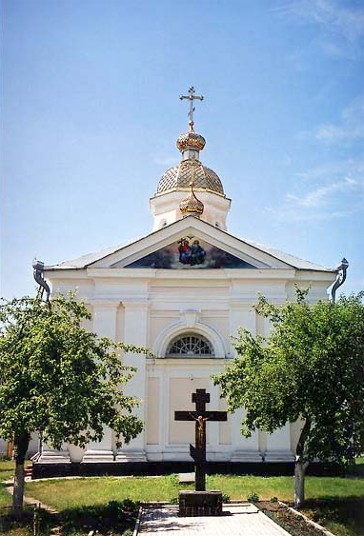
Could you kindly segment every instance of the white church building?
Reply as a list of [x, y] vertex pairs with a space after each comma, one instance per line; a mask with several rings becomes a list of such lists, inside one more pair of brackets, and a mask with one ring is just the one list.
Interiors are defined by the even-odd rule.
[[[113, 432], [107, 428], [102, 442], [89, 444], [85, 450], [66, 443], [60, 453], [44, 447], [37, 463], [121, 464], [127, 462], [175, 462], [190, 461], [189, 444], [194, 442], [194, 427], [192, 423], [173, 420], [175, 410], [194, 410], [190, 395], [198, 388], [205, 388], [212, 398], [206, 409], [224, 410], [226, 405], [211, 377], [222, 370], [234, 356], [234, 337], [240, 327], [249, 329], [252, 334], [267, 335], [269, 328], [267, 321], [257, 315], [253, 307], [260, 293], [276, 305], [295, 298], [295, 285], [304, 288], [311, 287], [310, 300], [327, 299], [328, 288], [335, 282], [336, 270], [323, 267], [229, 234], [227, 220], [231, 202], [218, 175], [200, 162], [200, 155], [206, 140], [194, 130], [193, 114], [194, 92], [192, 87], [188, 96], [190, 104], [189, 130], [177, 138], [177, 147], [181, 154], [181, 161], [163, 174], [149, 203], [155, 223], [151, 233], [134, 242], [90, 254], [46, 268], [44, 274], [54, 293], [77, 290], [79, 298], [88, 304], [92, 317], [88, 327], [102, 336], [149, 348], [156, 356], [126, 355], [125, 362], [138, 368], [128, 387], [129, 391], [141, 400], [137, 413], [144, 423], [144, 431], [127, 445], [117, 450]], [[247, 438], [240, 435], [241, 413], [229, 414], [227, 422], [210, 422], [207, 427], [207, 460], [214, 462], [281, 462], [293, 460], [300, 424], [289, 424], [270, 435], [260, 431]]]

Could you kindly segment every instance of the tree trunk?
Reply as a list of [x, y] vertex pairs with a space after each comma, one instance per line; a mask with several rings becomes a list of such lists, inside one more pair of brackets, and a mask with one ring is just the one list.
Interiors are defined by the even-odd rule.
[[294, 500], [295, 508], [299, 509], [303, 506], [305, 498], [305, 473], [308, 466], [308, 462], [302, 462], [301, 460], [297, 460], [295, 464], [295, 479]]
[[303, 506], [305, 498], [304, 488], [305, 480], [305, 473], [309, 463], [308, 461], [304, 461], [304, 455], [305, 443], [310, 431], [311, 427], [311, 419], [307, 416], [303, 427], [297, 444], [296, 451], [295, 474], [294, 504], [297, 509], [299, 509]]
[[21, 517], [23, 513], [23, 503], [24, 491], [25, 471], [24, 466], [25, 456], [28, 448], [30, 437], [29, 433], [21, 433], [23, 434], [16, 435], [14, 439], [14, 448], [15, 468], [13, 492], [12, 515], [17, 518]]

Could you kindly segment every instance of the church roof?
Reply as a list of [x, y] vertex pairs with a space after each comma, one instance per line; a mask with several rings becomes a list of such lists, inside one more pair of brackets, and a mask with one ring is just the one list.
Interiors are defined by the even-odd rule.
[[181, 227], [181, 233], [183, 233], [183, 227], [190, 226], [201, 226], [211, 233], [212, 232], [218, 236], [222, 233], [221, 238], [223, 243], [229, 238], [233, 240], [241, 250], [247, 247], [252, 248], [257, 254], [262, 253], [269, 256], [272, 260], [279, 261], [292, 268], [299, 270], [325, 272], [335, 272], [335, 269], [323, 267], [319, 265], [273, 248], [267, 247], [263, 245], [244, 238], [238, 238], [230, 234], [223, 230], [219, 229], [208, 223], [200, 220], [191, 215], [181, 220], [177, 221], [158, 230], [148, 234], [138, 239], [119, 245], [87, 254], [75, 259], [65, 261], [55, 265], [46, 266], [44, 270], [75, 270], [84, 269], [90, 267], [99, 261], [103, 260], [110, 256], [121, 252], [129, 247], [140, 244], [141, 250], [143, 241], [153, 238], [157, 247], [160, 235], [165, 234], [174, 227]]
[[191, 159], [183, 160], [177, 165], [167, 170], [162, 176], [158, 184], [157, 190], [157, 194], [163, 193], [167, 191], [181, 189], [188, 189], [191, 182], [193, 182], [194, 190], [205, 190], [224, 195], [224, 190], [220, 179], [216, 173], [208, 167], [203, 165], [199, 160]]
[[295, 268], [301, 270], [309, 270], [329, 272], [334, 272], [336, 269], [327, 268], [317, 264], [300, 258], [285, 252], [281, 251], [277, 249], [268, 247], [259, 243], [248, 240], [244, 238], [243, 241], [260, 250], [267, 253], [273, 257], [278, 259]]

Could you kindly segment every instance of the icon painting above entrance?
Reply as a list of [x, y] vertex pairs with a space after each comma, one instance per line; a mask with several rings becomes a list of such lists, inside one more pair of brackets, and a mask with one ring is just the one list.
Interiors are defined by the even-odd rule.
[[129, 264], [124, 268], [146, 268], [169, 269], [212, 269], [237, 268], [254, 269], [255, 267], [247, 262], [221, 249], [206, 242], [197, 236], [188, 234], [180, 237], [178, 241], [173, 243], [143, 257]]
[[192, 241], [188, 237], [184, 237], [179, 240], [178, 244], [179, 258], [179, 262], [183, 264], [187, 264], [192, 266], [197, 265], [203, 264], [206, 256], [206, 252], [201, 246], [199, 240], [196, 239]]

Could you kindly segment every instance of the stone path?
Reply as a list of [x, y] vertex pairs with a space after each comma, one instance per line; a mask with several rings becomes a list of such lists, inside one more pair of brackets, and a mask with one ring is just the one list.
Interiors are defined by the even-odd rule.
[[226, 515], [215, 517], [178, 517], [178, 506], [165, 505], [146, 507], [143, 510], [139, 527], [137, 533], [141, 535], [147, 533], [152, 535], [156, 534], [176, 532], [180, 536], [191, 536], [196, 535], [211, 536], [290, 536], [289, 533], [277, 525], [254, 506], [248, 503], [240, 503], [238, 504], [228, 504], [224, 505], [223, 509]]

